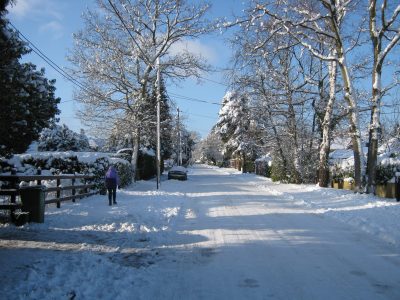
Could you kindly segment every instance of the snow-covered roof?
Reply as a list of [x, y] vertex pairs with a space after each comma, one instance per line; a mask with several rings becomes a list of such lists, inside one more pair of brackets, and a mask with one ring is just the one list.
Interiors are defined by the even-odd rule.
[[121, 148], [123, 149], [119, 149], [116, 153], [119, 153], [117, 154], [122, 153], [126, 153], [130, 151], [133, 151], [133, 148]]
[[353, 157], [353, 150], [349, 149], [338, 149], [333, 151], [329, 154], [329, 158], [332, 159], [347, 159]]

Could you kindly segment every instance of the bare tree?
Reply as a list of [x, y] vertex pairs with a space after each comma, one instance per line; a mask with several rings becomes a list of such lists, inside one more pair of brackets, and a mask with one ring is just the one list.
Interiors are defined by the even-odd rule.
[[[321, 155], [325, 174], [328, 169], [328, 160], [332, 114], [336, 89], [336, 68], [333, 68], [333, 86], [332, 96], [329, 100], [324, 90], [326, 77], [321, 70], [324, 63], [316, 63], [319, 59], [309, 55], [301, 49], [302, 45], [288, 33], [286, 29], [282, 27], [282, 21], [271, 17], [265, 12], [266, 6], [259, 5], [249, 8], [247, 17], [233, 24], [241, 23], [242, 29], [232, 43], [236, 49], [234, 70], [241, 89], [251, 88], [257, 97], [264, 100], [258, 102], [257, 109], [264, 112], [277, 151], [276, 151], [285, 173], [291, 173], [292, 180], [299, 182], [311, 171], [312, 175], [308, 175], [306, 180], [314, 180], [316, 173], [312, 166], [306, 172], [304, 161], [306, 155], [310, 159], [310, 154], [317, 151], [313, 148], [316, 131], [321, 127], [318, 123], [322, 123], [321, 114], [327, 115], [324, 122], [325, 129], [323, 133], [329, 135], [324, 139], [325, 143], [321, 147], [324, 151]], [[314, 42], [316, 48], [319, 44], [320, 54], [330, 51], [326, 44]], [[288, 140], [291, 147], [286, 147], [283, 138]], [[326, 186], [328, 178], [324, 178], [324, 186]], [[250, 70], [243, 70], [243, 64]], [[232, 22], [228, 23], [228, 27], [233, 26]], [[329, 60], [324, 64], [330, 64]], [[326, 109], [325, 105], [331, 105]]]
[[[372, 104], [371, 117], [369, 129], [369, 139], [367, 167], [368, 173], [368, 181], [367, 192], [374, 192], [375, 186], [379, 133], [381, 128], [380, 115], [381, 101], [382, 97], [391, 86], [386, 87], [386, 89], [382, 87], [382, 73], [385, 60], [390, 52], [400, 40], [400, 4], [390, 5], [387, 0], [377, 1], [379, 0], [369, 0], [369, 28], [370, 36], [373, 48], [372, 88]], [[392, 9], [391, 14], [388, 15], [390, 9]], [[378, 6], [381, 2], [380, 11]]]
[[155, 81], [156, 62], [159, 57], [162, 62], [160, 66], [165, 79], [179, 80], [191, 76], [199, 76], [200, 72], [208, 70], [208, 66], [201, 56], [190, 53], [183, 48], [179, 53], [171, 50], [173, 45], [191, 38], [197, 38], [211, 29], [204, 17], [209, 7], [203, 3], [199, 5], [192, 5], [185, 1], [167, 0], [163, 1], [155, 0], [97, 0], [98, 8], [92, 11], [88, 10], [83, 16], [85, 23], [85, 28], [74, 35], [75, 45], [70, 56], [70, 60], [75, 66], [73, 73], [78, 76], [85, 87], [78, 92], [75, 98], [84, 105], [81, 113], [82, 119], [95, 125], [114, 122], [118, 119], [130, 119], [126, 125], [132, 133], [135, 141], [132, 165], [135, 170], [140, 140], [140, 128], [145, 125], [146, 117], [145, 104], [151, 96], [151, 90]]
[[[273, 6], [257, 4], [254, 11], [254, 15], [266, 15], [273, 19], [274, 27], [271, 34], [287, 34], [293, 37], [297, 44], [301, 45], [316, 57], [324, 61], [330, 62], [335, 61], [340, 71], [343, 82], [343, 94], [348, 107], [349, 112], [350, 132], [352, 136], [354, 156], [356, 189], [361, 190], [362, 182], [362, 178], [365, 173], [365, 168], [363, 151], [362, 146], [358, 104], [354, 92], [353, 84], [347, 60], [347, 50], [345, 44], [346, 37], [343, 31], [343, 25], [345, 17], [354, 6], [356, 1], [350, 0], [302, 0], [300, 1], [279, 1]], [[320, 45], [324, 45], [330, 49], [334, 49], [327, 55], [320, 51]], [[350, 46], [350, 50], [358, 45], [358, 35]], [[269, 39], [260, 42], [259, 48], [268, 43]]]

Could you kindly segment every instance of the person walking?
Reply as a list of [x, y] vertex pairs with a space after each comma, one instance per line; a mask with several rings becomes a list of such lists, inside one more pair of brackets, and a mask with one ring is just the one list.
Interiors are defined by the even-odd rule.
[[114, 166], [110, 166], [105, 176], [105, 185], [108, 191], [108, 195], [109, 203], [110, 207], [112, 204], [117, 204], [116, 199], [116, 190], [120, 183], [118, 173]]

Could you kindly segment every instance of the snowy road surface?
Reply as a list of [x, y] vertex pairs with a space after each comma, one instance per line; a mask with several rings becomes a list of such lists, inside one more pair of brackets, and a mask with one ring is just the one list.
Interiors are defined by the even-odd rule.
[[[32, 224], [17, 228], [12, 225], [0, 225], [0, 299], [400, 299], [400, 258], [397, 238], [373, 233], [367, 225], [364, 230], [339, 220], [335, 214], [361, 216], [366, 220], [366, 210], [342, 206], [351, 192], [326, 190], [310, 186], [279, 185], [257, 176], [239, 174], [233, 170], [197, 166], [190, 170], [188, 182], [163, 181], [160, 191], [155, 191], [155, 182], [140, 182], [127, 189], [118, 192], [118, 205], [110, 208], [104, 196], [96, 196], [73, 203], [64, 203], [61, 209], [47, 206], [45, 224]], [[390, 216], [391, 207], [398, 209], [396, 203], [374, 204], [367, 210]], [[328, 210], [317, 204], [335, 198], [335, 206]]]

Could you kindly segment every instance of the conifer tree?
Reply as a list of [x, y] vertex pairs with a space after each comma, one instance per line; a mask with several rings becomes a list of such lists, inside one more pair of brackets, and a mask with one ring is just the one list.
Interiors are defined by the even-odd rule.
[[30, 52], [27, 46], [19, 37], [17, 33], [9, 27], [9, 23], [5, 16], [5, 2], [1, 2], [0, 23], [0, 135], [0, 156], [8, 156], [14, 153], [20, 153], [25, 151], [33, 140], [37, 139], [42, 128], [48, 127], [51, 123], [55, 121], [55, 115], [59, 113], [57, 106], [61, 99], [55, 97], [55, 80], [47, 80], [44, 76], [44, 69], [36, 70], [36, 66], [31, 63], [22, 63], [19, 61], [22, 56]]
[[[161, 91], [160, 116], [160, 122], [161, 144], [161, 155], [162, 159], [167, 159], [171, 157], [173, 149], [171, 132], [172, 134], [172, 118], [169, 103], [168, 104], [169, 99], [167, 94], [164, 80], [161, 77], [160, 93]], [[145, 132], [142, 133], [143, 137], [142, 138], [143, 143], [149, 148], [156, 149], [157, 142], [156, 137], [157, 107], [157, 90], [155, 86], [151, 97], [147, 103], [144, 109], [146, 113], [146, 118], [142, 118], [146, 120]]]

